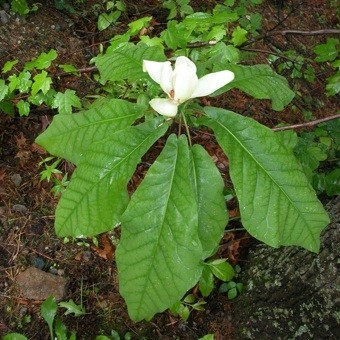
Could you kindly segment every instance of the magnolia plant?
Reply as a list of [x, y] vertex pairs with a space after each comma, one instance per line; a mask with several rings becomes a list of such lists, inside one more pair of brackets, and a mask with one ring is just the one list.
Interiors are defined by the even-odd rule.
[[[178, 56], [174, 64], [166, 59], [160, 46], [147, 46], [143, 44], [122, 43], [109, 49], [106, 53], [95, 58], [101, 82], [109, 84], [133, 84], [139, 91], [137, 100], [103, 97], [93, 102], [87, 109], [75, 114], [57, 114], [48, 129], [37, 138], [37, 142], [53, 154], [74, 163], [76, 168], [68, 186], [62, 195], [56, 211], [55, 223], [56, 233], [60, 236], [86, 237], [96, 235], [121, 226], [121, 236], [116, 253], [120, 291], [126, 302], [132, 320], [150, 319], [155, 313], [161, 312], [177, 303], [187, 291], [199, 282], [202, 294], [207, 291], [204, 282], [212, 282], [210, 268], [221, 265], [221, 259], [209, 259], [215, 254], [228, 221], [223, 178], [211, 157], [201, 145], [193, 144], [190, 137], [192, 129], [212, 129], [218, 143], [229, 159], [229, 171], [238, 200], [242, 224], [252, 236], [272, 247], [298, 245], [314, 252], [318, 252], [320, 231], [329, 223], [328, 217], [294, 155], [295, 134], [276, 133], [252, 119], [222, 108], [201, 106], [194, 98], [222, 93], [232, 88], [236, 88], [256, 98], [271, 99], [273, 110], [281, 110], [294, 96], [285, 79], [272, 71], [268, 65], [245, 66], [213, 60], [195, 64], [185, 56]], [[142, 158], [159, 138], [164, 147], [136, 190], [130, 196], [127, 186]], [[175, 134], [170, 131], [173, 124], [184, 124], [186, 128]], [[168, 98], [156, 98], [163, 90]]]

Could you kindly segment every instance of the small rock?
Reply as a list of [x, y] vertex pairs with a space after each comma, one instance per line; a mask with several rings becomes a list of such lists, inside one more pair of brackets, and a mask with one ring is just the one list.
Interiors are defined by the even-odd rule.
[[59, 276], [63, 276], [65, 274], [65, 270], [63, 269], [59, 269], [58, 268], [57, 273]]
[[54, 25], [53, 24], [54, 27], [52, 28], [58, 32], [61, 31], [61, 26], [58, 24]]
[[185, 323], [183, 322], [179, 322], [178, 324], [178, 328], [182, 331], [186, 331], [187, 329], [187, 327]]
[[13, 174], [11, 177], [12, 182], [16, 185], [15, 186], [19, 187], [22, 182], [22, 178], [20, 174]]
[[43, 269], [45, 265], [45, 262], [43, 258], [35, 256], [35, 258], [34, 256], [31, 260], [32, 267], [33, 265], [34, 267], [39, 269]]
[[28, 211], [27, 207], [24, 205], [18, 204], [16, 204], [12, 206], [12, 210], [16, 212], [25, 213]]
[[57, 268], [53, 267], [52, 266], [49, 270], [50, 273], [55, 275], [59, 273], [58, 272]]
[[55, 296], [56, 300], [61, 300], [65, 294], [67, 281], [65, 278], [51, 274], [45, 272], [37, 268], [33, 267], [30, 267], [23, 272], [21, 272], [17, 277], [17, 282], [21, 291], [22, 296], [25, 298], [35, 300], [43, 300], [47, 299], [51, 295]]
[[9, 21], [10, 15], [4, 10], [0, 10], [0, 22], [4, 25], [6, 25]]
[[92, 253], [89, 251], [85, 251], [83, 255], [83, 260], [86, 262], [90, 261], [92, 257]]
[[26, 315], [28, 311], [28, 308], [26, 307], [22, 307], [19, 312], [20, 317], [22, 317]]

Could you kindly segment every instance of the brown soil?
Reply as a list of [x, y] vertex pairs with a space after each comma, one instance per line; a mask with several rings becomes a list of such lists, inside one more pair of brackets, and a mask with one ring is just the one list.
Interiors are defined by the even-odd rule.
[[[40, 302], [22, 299], [15, 284], [17, 273], [40, 260], [45, 271], [55, 268], [69, 280], [68, 293], [64, 300], [72, 299], [79, 304], [82, 284], [84, 306], [89, 313], [79, 318], [58, 314], [70, 331], [75, 330], [79, 339], [91, 339], [100, 334], [110, 335], [111, 330], [117, 330], [122, 337], [128, 331], [134, 339], [196, 339], [210, 333], [215, 333], [215, 339], [233, 339], [233, 321], [230, 316], [234, 304], [223, 295], [216, 292], [206, 299], [207, 304], [203, 312], [193, 311], [187, 323], [167, 311], [148, 322], [133, 323], [129, 318], [124, 303], [118, 292], [117, 274], [115, 264], [111, 257], [115, 253], [111, 234], [99, 237], [99, 247], [95, 247], [91, 240], [83, 240], [81, 245], [70, 242], [66, 244], [55, 236], [53, 228], [54, 211], [58, 200], [50, 191], [51, 184], [41, 180], [39, 162], [49, 155], [33, 141], [51, 120], [55, 112], [41, 108], [35, 108], [27, 118], [9, 117], [0, 113], [0, 335], [12, 331], [23, 332], [29, 339], [49, 339], [48, 327], [39, 314]], [[58, 63], [70, 63], [80, 68], [88, 67], [90, 59], [97, 54], [100, 42], [106, 44], [108, 39], [119, 30], [124, 30], [126, 26], [107, 30], [99, 34], [96, 28], [96, 17], [90, 6], [102, 2], [93, 0], [77, 6], [75, 14], [57, 10], [53, 5], [53, 1], [46, 1], [38, 11], [23, 18], [13, 19], [7, 24], [0, 27], [0, 68], [8, 60], [19, 59], [21, 64], [43, 52], [48, 52], [52, 47], [58, 51]], [[312, 84], [300, 79], [291, 79], [291, 86], [299, 90], [301, 94], [288, 108], [281, 112], [274, 112], [267, 101], [255, 100], [238, 91], [234, 91], [210, 101], [212, 105], [220, 105], [253, 118], [270, 127], [283, 122], [290, 124], [301, 123], [306, 120], [303, 112], [310, 111], [316, 119], [336, 114], [337, 104], [335, 98], [327, 98], [324, 93], [325, 80], [328, 75], [327, 71], [314, 64], [317, 70], [316, 81]], [[261, 6], [265, 29], [278, 29], [313, 30], [337, 27], [336, 14], [329, 1], [286, 1], [284, 7], [276, 6], [280, 1], [267, 1]], [[324, 35], [314, 36], [289, 35], [285, 36], [273, 36], [248, 46], [248, 49], [273, 50], [273, 46], [284, 51], [289, 49], [301, 52], [306, 57], [313, 58], [313, 46], [326, 40]], [[247, 235], [235, 232], [227, 233], [221, 244], [219, 255], [232, 259], [233, 265], [246, 260], [244, 255], [250, 242]], [[94, 92], [96, 85], [91, 74], [84, 72], [81, 77], [54, 77], [56, 90], [75, 89], [80, 97]], [[156, 0], [144, 0], [128, 6], [128, 11], [125, 15], [126, 23], [143, 15], [153, 15], [160, 23], [164, 22], [167, 14]], [[196, 136], [213, 157], [228, 183], [227, 160], [209, 135]], [[140, 165], [131, 184], [132, 188], [138, 184], [146, 169]], [[201, 10], [208, 6], [214, 6], [218, 1], [195, 1], [195, 8]], [[266, 62], [267, 53], [255, 53], [251, 63]], [[59, 168], [64, 173], [72, 173], [73, 167], [65, 161]], [[237, 216], [237, 205], [229, 207], [231, 215]], [[13, 175], [20, 175], [22, 180], [19, 184], [15, 182]], [[155, 158], [156, 150], [148, 154], [149, 160]], [[58, 70], [51, 68], [51, 75]], [[239, 226], [235, 223], [227, 227]]]

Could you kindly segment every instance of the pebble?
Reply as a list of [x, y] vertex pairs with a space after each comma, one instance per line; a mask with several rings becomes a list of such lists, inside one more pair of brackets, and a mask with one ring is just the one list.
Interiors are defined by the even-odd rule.
[[35, 267], [39, 269], [43, 269], [45, 265], [45, 262], [43, 258], [35, 256], [31, 260], [31, 264]]
[[65, 274], [65, 270], [63, 269], [59, 269], [58, 268], [57, 273], [59, 276], [63, 276]]
[[27, 307], [23, 307], [21, 308], [19, 313], [20, 317], [22, 317], [26, 315], [28, 311], [28, 308]]
[[25, 205], [20, 204], [16, 204], [12, 206], [12, 210], [15, 212], [25, 213], [29, 210], [28, 209]]
[[0, 20], [3, 25], [5, 25], [9, 22], [10, 16], [5, 10], [0, 10]]
[[43, 300], [47, 299], [51, 295], [55, 296], [56, 300], [61, 300], [65, 296], [67, 280], [63, 277], [51, 274], [34, 267], [29, 267], [23, 272], [19, 273], [16, 279], [16, 282], [20, 288], [21, 294], [24, 298], [34, 300]]
[[178, 328], [182, 331], [186, 331], [187, 329], [187, 327], [185, 323], [183, 322], [179, 322], [178, 324]]
[[92, 253], [89, 251], [85, 251], [83, 254], [83, 260], [86, 262], [90, 261], [92, 257]]
[[54, 28], [57, 32], [62, 31], [62, 27], [58, 24], [54, 25], [55, 27]]
[[22, 178], [21, 175], [16, 173], [17, 174], [13, 174], [11, 177], [12, 182], [16, 185], [15, 186], [19, 187], [22, 182]]
[[51, 267], [49, 270], [50, 273], [56, 275], [58, 272], [57, 268]]

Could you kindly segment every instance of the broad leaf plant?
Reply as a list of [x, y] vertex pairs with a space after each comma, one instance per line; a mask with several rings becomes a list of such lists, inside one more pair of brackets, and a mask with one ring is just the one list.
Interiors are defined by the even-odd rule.
[[[75, 163], [76, 169], [67, 188], [61, 197], [56, 211], [55, 228], [58, 236], [87, 237], [101, 234], [121, 225], [121, 236], [116, 253], [120, 291], [127, 304], [130, 317], [135, 320], [149, 319], [178, 302], [188, 290], [197, 283], [208, 264], [208, 259], [215, 254], [228, 221], [224, 191], [224, 182], [216, 165], [204, 147], [193, 143], [190, 134], [193, 129], [210, 129], [229, 160], [229, 171], [238, 200], [242, 224], [252, 236], [271, 246], [299, 246], [317, 253], [320, 245], [320, 232], [329, 223], [329, 219], [293, 153], [293, 142], [287, 142], [282, 136], [252, 119], [223, 108], [209, 106], [204, 107], [197, 97], [220, 94], [234, 88], [245, 92], [254, 98], [271, 100], [273, 109], [281, 111], [292, 99], [294, 94], [289, 88], [286, 79], [276, 74], [266, 65], [244, 66], [211, 56], [211, 61], [200, 62], [197, 57], [194, 64], [188, 57], [180, 54], [168, 61], [161, 46], [148, 46], [143, 43], [125, 42], [113, 45], [103, 54], [95, 58], [101, 82], [114, 89], [127, 84], [127, 91], [132, 91], [130, 97], [115, 98], [115, 90], [93, 102], [89, 107], [75, 114], [61, 113], [55, 116], [50, 126], [36, 141], [54, 155]], [[164, 141], [164, 147], [149, 169], [142, 182], [130, 197], [127, 186], [142, 158], [158, 139]], [[176, 123], [181, 127], [176, 134], [171, 132]]]

